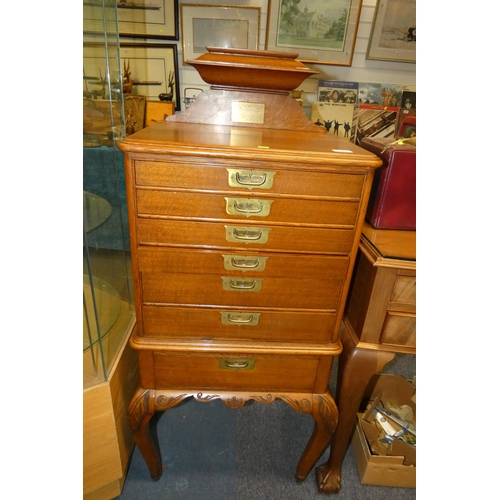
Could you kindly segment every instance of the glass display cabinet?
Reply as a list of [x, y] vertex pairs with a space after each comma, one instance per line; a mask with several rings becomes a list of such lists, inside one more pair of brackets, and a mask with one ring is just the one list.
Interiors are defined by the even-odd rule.
[[137, 356], [127, 343], [135, 325], [135, 314], [129, 252], [129, 242], [123, 162], [123, 156], [116, 146], [125, 135], [124, 111], [116, 0], [83, 0], [83, 193], [83, 377], [83, 500], [108, 500], [120, 495], [134, 444], [126, 423], [126, 409], [138, 379]]
[[84, 2], [83, 92], [83, 300], [83, 332], [84, 388], [107, 380], [111, 369], [134, 318], [132, 292], [130, 281], [128, 229], [123, 170], [123, 157], [116, 144], [124, 137], [124, 119], [118, 34], [115, 2], [93, 0]]

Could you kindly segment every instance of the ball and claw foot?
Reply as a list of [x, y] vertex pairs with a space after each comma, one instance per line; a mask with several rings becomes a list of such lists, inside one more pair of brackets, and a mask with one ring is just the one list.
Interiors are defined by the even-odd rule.
[[326, 463], [316, 468], [316, 478], [318, 489], [320, 493], [331, 494], [335, 494], [340, 492], [341, 488], [341, 482], [340, 473], [336, 473], [330, 469], [328, 461]]

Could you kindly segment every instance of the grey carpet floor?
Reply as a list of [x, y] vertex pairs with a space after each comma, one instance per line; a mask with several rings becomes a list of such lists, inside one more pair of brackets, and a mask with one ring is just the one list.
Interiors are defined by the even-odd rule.
[[[294, 478], [297, 462], [312, 432], [313, 422], [312, 417], [297, 412], [279, 399], [270, 406], [252, 402], [237, 410], [230, 410], [220, 399], [209, 403], [198, 403], [190, 398], [169, 411], [157, 415], [157, 430], [164, 468], [163, 476], [157, 482], [151, 479], [145, 463], [137, 447], [134, 451], [122, 493], [117, 500], [150, 500], [154, 499], [191, 500], [300, 500], [329, 497], [336, 500], [416, 500], [416, 489], [383, 487], [360, 484], [356, 462], [350, 445], [342, 468], [342, 491], [336, 495], [325, 495], [318, 492], [313, 469], [305, 481], [299, 485]], [[399, 374], [410, 380], [416, 373], [416, 356], [396, 356], [383, 372]], [[330, 382], [331, 390], [335, 391], [336, 367], [335, 362]], [[324, 463], [328, 458], [327, 449], [316, 465]]]

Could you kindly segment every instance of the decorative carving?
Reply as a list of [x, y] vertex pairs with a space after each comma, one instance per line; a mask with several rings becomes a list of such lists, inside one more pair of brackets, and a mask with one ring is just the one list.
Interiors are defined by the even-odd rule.
[[284, 401], [297, 411], [303, 413], [312, 413], [313, 408], [312, 407], [312, 402], [310, 398], [305, 397], [301, 400], [295, 399], [285, 395], [277, 396]]
[[219, 399], [222, 397], [219, 395], [211, 395], [203, 396], [203, 394], [202, 392], [198, 392], [195, 397], [196, 400], [200, 402], [210, 402], [215, 399]]
[[158, 396], [156, 400], [156, 409], [161, 411], [170, 409], [178, 404], [183, 400], [190, 396], [186, 394], [181, 394], [175, 397], [172, 396], [170, 397], [163, 395]]
[[314, 395], [313, 398], [317, 403], [319, 417], [322, 419], [324, 427], [329, 434], [333, 434], [336, 428], [338, 421], [338, 410], [333, 397], [325, 397], [325, 395]]
[[262, 404], [270, 404], [274, 402], [276, 398], [271, 394], [267, 394], [267, 396], [251, 396], [251, 398], [258, 402]]
[[[128, 421], [131, 432], [135, 432], [140, 429], [144, 421], [150, 412], [150, 405], [151, 391], [142, 389], [136, 392], [129, 406], [128, 415]], [[154, 390], [152, 395], [154, 399]]]
[[233, 409], [238, 409], [245, 405], [245, 399], [241, 398], [237, 398], [236, 396], [231, 397], [233, 398], [227, 399], [226, 398], [225, 403], [228, 408]]

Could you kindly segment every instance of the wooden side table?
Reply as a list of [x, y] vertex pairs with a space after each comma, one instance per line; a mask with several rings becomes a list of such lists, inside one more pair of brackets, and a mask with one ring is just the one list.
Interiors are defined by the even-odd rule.
[[319, 490], [325, 493], [338, 493], [341, 488], [341, 466], [355, 423], [356, 413], [372, 376], [381, 370], [397, 353], [416, 354], [416, 231], [376, 230], [365, 221], [350, 291], [345, 311], [342, 338], [344, 349], [339, 359], [336, 399], [339, 412], [338, 426], [332, 440], [329, 461], [317, 468], [316, 475]]

